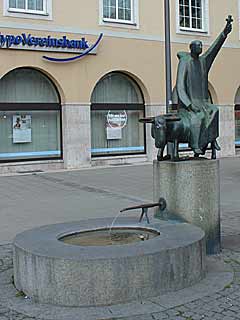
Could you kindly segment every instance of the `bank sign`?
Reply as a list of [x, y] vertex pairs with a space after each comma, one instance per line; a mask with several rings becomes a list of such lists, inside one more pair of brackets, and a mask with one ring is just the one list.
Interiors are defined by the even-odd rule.
[[101, 33], [94, 44], [89, 44], [88, 40], [84, 37], [78, 40], [68, 39], [66, 35], [59, 38], [51, 37], [53, 36], [41, 37], [37, 37], [30, 34], [23, 33], [18, 35], [5, 35], [0, 32], [0, 47], [7, 49], [22, 49], [55, 52], [74, 53], [75, 55], [73, 57], [67, 58], [52, 57], [44, 55], [43, 59], [53, 62], [68, 62], [76, 60], [81, 58], [89, 54], [96, 54], [96, 49], [102, 39], [103, 34]]

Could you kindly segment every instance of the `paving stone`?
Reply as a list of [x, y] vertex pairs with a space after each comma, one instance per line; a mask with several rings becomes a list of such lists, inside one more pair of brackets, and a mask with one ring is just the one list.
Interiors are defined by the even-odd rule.
[[[137, 316], [132, 316], [130, 319], [129, 317], [125, 318], [124, 317], [118, 318], [114, 318], [114, 320], [130, 320], [128, 319], [135, 320], [156, 320], [150, 315], [141, 315]], [[157, 320], [159, 319], [157, 318], [156, 318]]]
[[11, 320], [13, 319], [14, 320], [22, 320], [26, 317], [22, 314], [18, 313], [14, 311], [12, 312], [11, 310], [8, 315]]
[[[163, 312], [159, 313], [154, 313], [151, 315], [153, 320], [162, 320], [169, 319], [169, 315], [165, 313], [161, 313]], [[144, 318], [143, 320], [145, 320]]]
[[[199, 316], [205, 319], [207, 317], [211, 317], [215, 315], [215, 312], [213, 311], [207, 311], [209, 312], [205, 312], [200, 315]], [[194, 315], [194, 319], [196, 317], [195, 313]]]
[[205, 317], [205, 315], [194, 314], [194, 318], [192, 319], [197, 320], [205, 320], [206, 315]]
[[[0, 305], [0, 315], [1, 315], [8, 312], [9, 310], [9, 309], [5, 307]], [[2, 295], [2, 292], [1, 293]]]
[[184, 314], [189, 311], [189, 308], [188, 308], [184, 305], [174, 308], [176, 309], [178, 313], [183, 313]]
[[233, 306], [229, 308], [229, 310], [235, 312], [235, 313], [239, 313], [240, 311], [240, 307], [238, 306]]
[[211, 309], [213, 312], [220, 313], [225, 309], [219, 306], [215, 306]]
[[230, 310], [226, 310], [221, 313], [225, 316], [229, 316], [234, 317], [236, 316], [236, 312]]
[[114, 316], [121, 316], [123, 317], [127, 315], [131, 316], [132, 315], [133, 316], [138, 313], [140, 314], [144, 314], [144, 311], [146, 314], [150, 314], [150, 313], [163, 311], [164, 308], [156, 304], [150, 302], [148, 303], [128, 303], [123, 305], [117, 306], [119, 305], [111, 306], [110, 305], [109, 309]]
[[177, 316], [178, 314], [178, 310], [176, 309], [170, 309], [166, 311], [166, 314], [170, 316]]

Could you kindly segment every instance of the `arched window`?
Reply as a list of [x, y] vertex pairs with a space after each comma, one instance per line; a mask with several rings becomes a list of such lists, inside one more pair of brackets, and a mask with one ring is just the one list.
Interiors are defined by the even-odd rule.
[[240, 148], [240, 104], [236, 104], [235, 107], [235, 146], [236, 148]]
[[137, 121], [144, 116], [144, 103], [143, 96], [139, 87], [131, 78], [126, 75], [119, 72], [115, 72], [107, 75], [98, 82], [92, 94], [91, 103], [91, 112], [92, 156], [101, 156], [125, 154], [132, 154], [145, 153], [145, 138], [144, 125]]
[[43, 74], [39, 71], [29, 68], [18, 68], [5, 75], [0, 81], [0, 134], [1, 138], [0, 149], [0, 161], [11, 161], [60, 158], [62, 153], [61, 148], [61, 107], [59, 95], [53, 83]]
[[235, 107], [235, 146], [236, 148], [240, 148], [240, 87], [239, 87], [235, 96], [235, 101], [234, 99]]

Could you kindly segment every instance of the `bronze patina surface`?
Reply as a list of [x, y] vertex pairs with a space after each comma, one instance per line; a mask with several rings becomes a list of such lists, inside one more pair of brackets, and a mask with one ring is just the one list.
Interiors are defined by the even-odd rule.
[[158, 160], [162, 160], [164, 148], [168, 142], [174, 143], [174, 149], [172, 157], [174, 160], [178, 159], [178, 143], [188, 143], [196, 158], [200, 155], [204, 155], [209, 144], [211, 144], [212, 154], [212, 159], [216, 159], [216, 150], [221, 150], [216, 140], [219, 135], [219, 113], [218, 106], [210, 102], [208, 87], [208, 75], [211, 67], [216, 57], [224, 43], [228, 35], [232, 30], [232, 16], [228, 16], [226, 26], [217, 38], [204, 54], [202, 54], [202, 42], [198, 40], [190, 42], [190, 52], [179, 52], [178, 55], [179, 60], [176, 84], [173, 95], [176, 101], [178, 108], [177, 114], [171, 114], [162, 115], [152, 118], [141, 119], [141, 122], [152, 123], [152, 136], [155, 140], [155, 146], [159, 149], [158, 156]]

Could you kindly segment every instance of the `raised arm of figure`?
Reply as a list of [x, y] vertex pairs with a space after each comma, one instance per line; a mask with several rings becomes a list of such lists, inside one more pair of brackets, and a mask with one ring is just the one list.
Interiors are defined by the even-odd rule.
[[224, 29], [213, 43], [209, 48], [202, 56], [203, 57], [206, 59], [206, 64], [207, 72], [209, 71], [211, 67], [213, 62], [222, 46], [224, 43], [228, 35], [232, 30], [232, 24], [233, 20], [231, 15], [230, 14], [226, 20], [227, 21], [226, 25]]

